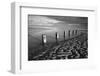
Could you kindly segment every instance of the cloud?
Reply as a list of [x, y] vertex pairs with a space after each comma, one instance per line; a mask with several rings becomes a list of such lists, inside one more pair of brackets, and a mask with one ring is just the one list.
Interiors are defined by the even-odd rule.
[[55, 19], [49, 18], [45, 16], [34, 16], [30, 15], [32, 16], [29, 16], [28, 22], [29, 20], [29, 27], [30, 25], [34, 25], [47, 26], [52, 26], [53, 24], [61, 22], [61, 21]]

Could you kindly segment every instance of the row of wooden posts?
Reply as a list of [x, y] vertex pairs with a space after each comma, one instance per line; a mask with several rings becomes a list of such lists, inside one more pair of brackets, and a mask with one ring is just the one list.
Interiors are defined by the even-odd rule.
[[[68, 36], [67, 34], [68, 38], [75, 36], [77, 36], [80, 32], [80, 30], [68, 30], [68, 34], [67, 32]], [[42, 34], [42, 43], [44, 46], [47, 42], [47, 38], [46, 34]], [[56, 32], [55, 35], [55, 39], [57, 44], [58, 44], [60, 36], [58, 32]], [[66, 31], [64, 31], [63, 36], [65, 42], [66, 39]]]

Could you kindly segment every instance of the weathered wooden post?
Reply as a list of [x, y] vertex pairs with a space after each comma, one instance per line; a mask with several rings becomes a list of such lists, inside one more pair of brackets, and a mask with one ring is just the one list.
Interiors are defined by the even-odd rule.
[[74, 36], [74, 30], [72, 30], [72, 36]]
[[64, 36], [63, 34], [64, 38], [64, 42], [65, 40], [65, 35], [66, 35], [64, 30]]
[[68, 38], [70, 38], [70, 29], [68, 32]]
[[77, 34], [79, 35], [79, 30], [77, 30]]
[[75, 35], [77, 35], [77, 30], [75, 30]]
[[42, 34], [42, 45], [45, 46], [47, 42], [47, 39], [45, 34]]
[[56, 42], [58, 45], [59, 41], [59, 34], [56, 32], [55, 36], [56, 34]]

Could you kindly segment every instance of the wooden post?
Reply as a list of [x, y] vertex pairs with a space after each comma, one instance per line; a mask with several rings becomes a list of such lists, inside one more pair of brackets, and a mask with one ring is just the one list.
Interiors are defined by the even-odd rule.
[[72, 30], [72, 36], [74, 36], [74, 30]]
[[64, 42], [65, 40], [65, 30], [64, 32]]
[[45, 46], [47, 42], [46, 35], [44, 34], [42, 34], [42, 45]]
[[70, 38], [70, 29], [68, 32], [68, 38]]
[[75, 30], [75, 35], [77, 35], [77, 30]]
[[56, 31], [56, 42], [58, 45], [59, 35]]
[[77, 34], [79, 35], [79, 30], [77, 30]]

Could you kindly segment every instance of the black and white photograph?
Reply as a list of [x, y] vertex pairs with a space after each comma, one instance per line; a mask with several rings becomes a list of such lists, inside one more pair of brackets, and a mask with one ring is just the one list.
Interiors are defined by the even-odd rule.
[[28, 61], [32, 61], [47, 60], [56, 60], [79, 59], [88, 59], [88, 17], [74, 16], [65, 16], [49, 15], [40, 15], [28, 14]]

